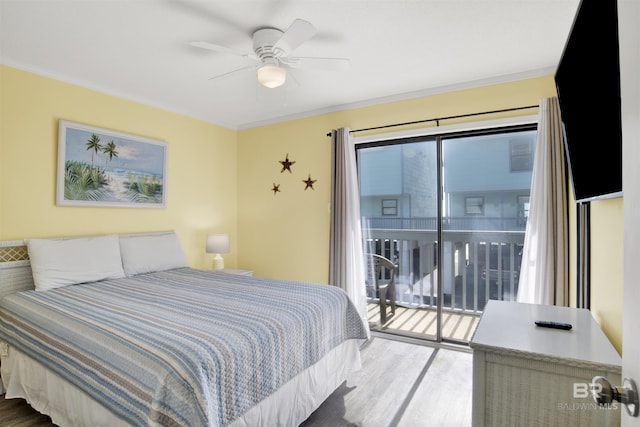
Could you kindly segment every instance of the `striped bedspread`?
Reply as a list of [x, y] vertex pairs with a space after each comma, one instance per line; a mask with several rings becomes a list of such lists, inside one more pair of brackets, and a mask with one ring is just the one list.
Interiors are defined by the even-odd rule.
[[304, 369], [315, 363], [327, 352], [345, 340], [367, 337], [357, 312], [344, 292], [336, 287], [231, 275], [185, 268], [94, 283], [70, 286], [44, 292], [27, 291], [8, 296], [0, 302], [0, 338], [44, 365], [100, 402], [116, 415], [132, 425], [201, 426], [220, 426], [228, 424]]

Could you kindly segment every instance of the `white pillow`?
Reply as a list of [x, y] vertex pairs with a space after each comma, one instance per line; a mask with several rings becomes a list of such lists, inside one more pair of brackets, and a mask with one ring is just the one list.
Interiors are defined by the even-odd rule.
[[36, 291], [43, 291], [69, 285], [124, 277], [118, 238], [116, 235], [74, 238], [64, 239], [27, 239], [27, 245]]
[[152, 272], [161, 271], [189, 266], [185, 254], [175, 233], [165, 233], [167, 234], [131, 236], [120, 236], [120, 249], [124, 271], [127, 276]]

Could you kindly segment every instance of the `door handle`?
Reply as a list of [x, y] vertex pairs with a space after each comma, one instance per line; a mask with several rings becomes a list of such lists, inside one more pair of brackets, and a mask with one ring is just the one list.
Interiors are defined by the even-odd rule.
[[592, 379], [591, 390], [594, 401], [600, 405], [610, 405], [614, 400], [622, 403], [625, 407], [626, 412], [633, 417], [638, 417], [639, 413], [639, 400], [637, 387], [634, 380], [625, 378], [623, 382], [622, 386], [613, 386], [605, 377], [597, 376]]

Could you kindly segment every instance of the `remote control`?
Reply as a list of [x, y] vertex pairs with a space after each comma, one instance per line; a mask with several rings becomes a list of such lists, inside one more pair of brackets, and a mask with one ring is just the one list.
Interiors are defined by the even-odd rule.
[[568, 323], [550, 321], [546, 321], [539, 320], [534, 322], [537, 326], [556, 329], [568, 330], [572, 329], [572, 325]]

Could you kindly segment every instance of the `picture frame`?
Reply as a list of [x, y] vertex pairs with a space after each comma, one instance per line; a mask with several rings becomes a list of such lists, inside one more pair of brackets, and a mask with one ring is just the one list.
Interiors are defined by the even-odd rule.
[[60, 206], [114, 207], [121, 208], [166, 208], [166, 182], [167, 142], [102, 128], [59, 119], [58, 140], [58, 164], [57, 173], [56, 204]]

